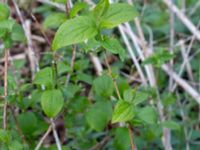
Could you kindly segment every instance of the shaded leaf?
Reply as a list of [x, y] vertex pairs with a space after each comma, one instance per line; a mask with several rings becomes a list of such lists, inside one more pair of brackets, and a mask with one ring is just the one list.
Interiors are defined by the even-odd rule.
[[125, 57], [125, 50], [121, 45], [117, 39], [107, 38], [105, 38], [101, 43], [102, 47], [109, 51], [110, 52], [114, 54], [118, 54], [121, 60], [123, 61]]
[[93, 85], [94, 90], [96, 94], [104, 97], [108, 97], [111, 96], [114, 90], [114, 87], [113, 82], [111, 77], [107, 75], [103, 75], [94, 80]]
[[143, 91], [138, 91], [134, 90], [135, 93], [133, 102], [135, 106], [147, 100], [148, 98], [148, 93]]
[[145, 123], [152, 124], [156, 123], [157, 115], [155, 109], [153, 107], [147, 106], [147, 107], [140, 109], [139, 108], [139, 113], [137, 115], [140, 119], [144, 121]]
[[49, 67], [47, 67], [43, 69], [36, 73], [35, 77], [33, 82], [36, 84], [40, 85], [44, 85], [48, 87], [51, 86], [53, 86], [53, 73], [51, 68]]
[[107, 123], [111, 120], [112, 112], [112, 106], [110, 101], [100, 101], [98, 102], [91, 107], [86, 114], [86, 118], [88, 123], [92, 129], [99, 131], [101, 131], [106, 127]]
[[118, 128], [116, 129], [114, 135], [115, 133], [114, 142], [114, 146], [116, 150], [128, 150], [130, 147], [130, 138], [128, 128]]
[[18, 41], [21, 42], [26, 41], [26, 39], [23, 28], [18, 24], [15, 23], [12, 29], [11, 35], [11, 39], [14, 41]]
[[29, 135], [33, 134], [33, 133], [35, 130], [37, 126], [37, 119], [35, 115], [33, 114], [35, 113], [30, 112], [27, 112], [23, 113], [17, 116], [17, 119], [19, 123], [20, 128], [22, 129], [23, 133]]
[[4, 143], [9, 143], [11, 139], [11, 137], [10, 132], [6, 130], [0, 129], [0, 141]]
[[53, 29], [57, 28], [63, 23], [67, 20], [66, 15], [65, 13], [51, 13], [50, 15], [45, 18], [44, 25], [45, 28], [53, 28]]
[[177, 123], [171, 120], [167, 120], [169, 121], [165, 121], [161, 123], [163, 127], [170, 128], [168, 129], [175, 130], [180, 130], [180, 125]]

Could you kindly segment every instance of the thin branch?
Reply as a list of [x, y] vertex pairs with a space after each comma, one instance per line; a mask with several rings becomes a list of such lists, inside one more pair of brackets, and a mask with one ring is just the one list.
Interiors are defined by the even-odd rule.
[[[72, 52], [72, 56], [70, 66], [71, 70], [72, 68], [71, 72], [73, 72], [74, 68], [75, 61], [76, 57], [76, 47], [78, 46], [74, 45], [71, 47], [73, 47]], [[71, 75], [71, 73], [68, 73], [66, 83], [67, 85], [69, 83]]]
[[48, 37], [45, 33], [44, 29], [43, 29], [35, 16], [31, 13], [31, 16], [38, 26], [43, 36], [47, 42], [49, 46], [50, 47], [51, 47], [51, 43]]
[[186, 49], [185, 46], [184, 42], [183, 41], [181, 47], [181, 51], [183, 58], [183, 60], [186, 64], [186, 70], [189, 78], [193, 83], [194, 81], [194, 80], [191, 66], [189, 62], [188, 56], [185, 49]]
[[49, 135], [52, 130], [52, 126], [51, 124], [48, 128], [48, 129], [42, 137], [38, 143], [35, 149], [35, 150], [39, 150], [47, 136]]
[[[144, 38], [144, 36], [142, 30], [140, 26], [140, 23], [138, 18], [136, 18], [135, 21], [136, 27], [138, 31], [140, 38], [141, 43], [140, 41], [140, 43], [143, 50], [143, 52], [141, 49], [137, 40], [136, 36], [132, 30], [129, 24], [127, 23], [126, 22], [125, 26], [128, 32], [127, 33], [130, 37], [130, 38], [134, 45], [142, 61], [146, 60], [145, 59], [145, 56], [149, 56], [151, 52], [150, 53], [150, 49], [147, 49], [146, 42]], [[150, 83], [150, 85], [154, 85], [156, 84], [155, 77], [152, 65], [144, 65], [145, 69], [148, 79]]]
[[129, 135], [130, 139], [131, 146], [131, 150], [135, 150], [135, 145], [133, 141], [134, 141], [133, 138], [134, 134], [132, 128], [130, 124], [128, 124]]
[[[77, 46], [75, 45], [76, 44], [72, 45], [72, 56], [70, 66], [71, 70], [72, 68], [71, 73], [68, 73], [66, 81], [66, 86], [68, 84], [70, 80], [71, 75], [72, 71], [73, 73], [74, 67], [76, 56], [76, 50]], [[65, 11], [68, 17], [69, 17], [70, 14], [69, 13], [72, 6], [72, 4], [71, 0], [67, 0], [66, 3], [65, 7]]]
[[143, 84], [146, 85], [147, 85], [147, 84], [146, 80], [147, 81], [145, 76], [140, 65], [139, 64], [138, 60], [136, 59], [135, 54], [134, 54], [128, 39], [126, 35], [123, 30], [123, 26], [121, 25], [118, 26], [118, 27], [124, 41], [127, 48], [129, 54], [130, 54], [132, 61], [133, 59], [133, 63], [134, 63], [139, 74]]
[[[13, 60], [11, 61], [15, 60], [19, 60], [27, 58], [26, 57], [24, 53], [20, 53], [22, 54], [18, 54], [11, 56], [8, 57], [8, 61], [10, 61]], [[0, 63], [1, 63], [5, 62], [5, 58], [1, 59], [0, 58]]]
[[[185, 122], [187, 121], [187, 117], [184, 112], [182, 106], [181, 102], [180, 101], [180, 97], [178, 93], [179, 92], [176, 93], [177, 97], [177, 102], [180, 108], [180, 114], [184, 123]], [[186, 149], [186, 150], [190, 150], [189, 139], [187, 128], [184, 126], [183, 128], [185, 137]]]
[[196, 4], [194, 4], [194, 6], [190, 12], [189, 11], [189, 16], [193, 15], [199, 8], [200, 6], [200, 1], [198, 0]]
[[112, 78], [115, 88], [118, 98], [119, 99], [121, 99], [121, 97], [118, 86], [117, 87], [117, 83], [115, 79], [113, 79], [112, 75], [112, 71], [107, 59], [106, 54], [104, 54], [106, 65], [108, 69], [110, 77]]
[[5, 54], [4, 58], [5, 62], [4, 63], [4, 97], [5, 99], [3, 111], [3, 129], [6, 129], [7, 127], [7, 103], [8, 89], [8, 78], [7, 80], [8, 72], [8, 54], [9, 56], [8, 51], [9, 50], [5, 49]]
[[28, 48], [27, 53], [30, 63], [31, 67], [32, 77], [33, 80], [34, 75], [38, 69], [38, 62], [36, 57], [35, 54], [32, 41], [31, 39], [31, 35], [30, 22], [29, 20], [25, 21], [23, 18], [19, 8], [16, 2], [16, 0], [12, 0], [13, 3], [18, 16], [22, 25], [23, 29], [24, 30], [27, 41]]
[[66, 9], [64, 5], [62, 4], [52, 2], [48, 0], [37, 0], [38, 2], [47, 4], [55, 7], [63, 11], [67, 10]]
[[198, 92], [192, 87], [183, 79], [178, 76], [168, 65], [164, 64], [163, 66], [162, 64], [162, 68], [165, 72], [167, 74], [172, 77], [173, 77], [173, 78], [177, 83], [177, 84], [183, 88], [191, 97], [193, 97], [196, 102], [200, 104], [200, 96]]
[[[172, 55], [173, 53], [174, 39], [175, 34], [174, 27], [174, 14], [172, 10], [170, 9], [172, 8], [169, 8], [170, 16], [170, 21], [169, 19], [170, 27], [170, 38], [169, 47], [169, 51]], [[173, 80], [170, 76], [169, 81], [169, 92], [172, 88], [173, 84]], [[170, 65], [173, 69], [173, 59], [171, 59], [170, 61]], [[173, 0], [170, 1], [173, 3]]]
[[102, 141], [98, 143], [89, 149], [90, 150], [100, 150], [111, 138], [109, 136], [105, 136], [102, 140]]
[[[115, 89], [119, 100], [120, 98], [121, 100], [121, 97], [118, 86], [117, 87], [117, 83], [115, 79], [113, 79], [112, 74], [112, 71], [107, 59], [106, 54], [104, 54], [106, 65], [108, 69], [110, 77], [112, 78], [114, 83]], [[133, 141], [133, 134], [134, 134], [130, 124], [128, 124], [129, 136], [130, 136], [131, 150], [135, 150], [135, 146], [136, 147]]]
[[23, 143], [26, 144], [26, 140], [21, 128], [19, 125], [19, 123], [16, 116], [14, 109], [14, 107], [10, 107], [10, 108], [12, 112], [12, 113], [15, 123], [17, 130], [21, 138]]
[[53, 119], [50, 119], [53, 132], [54, 138], [55, 139], [58, 150], [62, 150], [62, 147], [57, 133]]
[[[136, 18], [135, 21], [136, 27], [140, 37], [141, 43], [142, 44], [141, 46], [143, 50], [143, 53], [142, 51], [139, 46], [139, 45], [134, 37], [137, 37], [131, 29], [129, 24], [127, 22], [126, 27], [128, 29], [130, 37], [131, 38], [133, 42], [135, 47], [136, 47], [139, 54], [143, 61], [145, 60], [145, 56], [148, 57], [151, 55], [152, 51], [147, 46], [144, 36], [144, 34], [141, 27], [140, 22], [138, 18]], [[160, 119], [162, 122], [165, 121], [165, 117], [163, 109], [163, 106], [160, 99], [160, 95], [158, 89], [155, 77], [155, 73], [154, 73], [152, 65], [149, 65], [145, 67], [148, 77], [149, 82], [150, 80], [150, 86], [154, 87], [156, 90], [158, 102], [157, 100], [157, 108], [159, 113]], [[169, 129], [165, 128], [163, 128], [163, 139], [162, 137], [163, 144], [165, 148], [165, 150], [171, 150], [172, 148], [171, 149], [170, 137], [170, 133]]]
[[103, 68], [100, 61], [98, 57], [97, 57], [91, 53], [89, 53], [90, 57], [91, 60], [94, 65], [97, 75], [100, 76], [102, 74]]
[[198, 40], [200, 41], [200, 32], [188, 18], [170, 1], [168, 0], [163, 0], [164, 3], [172, 10], [183, 23], [190, 31], [193, 35], [195, 35]]

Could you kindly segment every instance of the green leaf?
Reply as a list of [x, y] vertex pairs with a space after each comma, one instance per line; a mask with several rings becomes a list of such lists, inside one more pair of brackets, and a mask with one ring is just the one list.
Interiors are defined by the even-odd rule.
[[59, 61], [57, 64], [57, 70], [59, 75], [60, 75], [67, 72], [71, 72], [72, 70], [69, 64], [65, 63], [66, 62]]
[[100, 0], [99, 2], [93, 10], [93, 14], [96, 19], [99, 20], [101, 16], [103, 16], [105, 14], [109, 7], [109, 0]]
[[5, 31], [11, 32], [13, 28], [14, 24], [15, 26], [15, 21], [11, 19], [7, 20], [0, 21], [0, 29], [7, 30]]
[[88, 123], [92, 129], [99, 131], [102, 131], [106, 126], [111, 119], [112, 113], [112, 106], [110, 101], [100, 101], [98, 102], [91, 107], [86, 114], [86, 118]]
[[49, 67], [47, 67], [43, 69], [36, 73], [35, 77], [33, 81], [33, 83], [40, 85], [43, 85], [48, 87], [52, 87], [53, 85], [53, 73], [51, 68]]
[[176, 100], [176, 96], [171, 93], [163, 93], [161, 97], [161, 98], [163, 105], [167, 107], [171, 105], [175, 104]]
[[121, 60], [123, 61], [125, 57], [125, 50], [121, 45], [117, 39], [107, 38], [105, 38], [101, 43], [103, 48], [104, 48], [110, 52], [114, 54], [118, 54], [119, 55]]
[[135, 94], [133, 89], [128, 89], [124, 91], [123, 96], [124, 100], [131, 103], [133, 102], [133, 99]]
[[94, 80], [93, 85], [94, 90], [96, 94], [100, 96], [107, 97], [111, 96], [114, 90], [114, 85], [111, 77], [107, 75], [103, 74], [105, 75], [103, 75]]
[[90, 39], [86, 42], [88, 43], [81, 43], [80, 46], [87, 54], [89, 51], [94, 51], [98, 49], [101, 45], [101, 43], [94, 38]]
[[134, 19], [138, 14], [134, 7], [128, 4], [122, 3], [116, 3], [118, 4], [114, 4], [110, 5], [110, 6], [106, 12], [102, 17], [100, 27], [103, 28], [111, 28], [115, 27], [120, 24], [126, 22], [127, 22]]
[[161, 123], [162, 126], [168, 128], [172, 130], [180, 130], [180, 125], [177, 123], [171, 120], [167, 120], [169, 121], [165, 121]]
[[133, 102], [135, 106], [147, 100], [148, 98], [148, 93], [147, 93], [143, 91], [136, 91], [135, 89], [135, 92], [134, 90], [135, 94]]
[[88, 9], [88, 5], [86, 3], [82, 2], [77, 2], [72, 8], [70, 11], [70, 18], [71, 18], [75, 17], [78, 13], [79, 12], [82, 10], [86, 9], [87, 7]]
[[124, 91], [123, 96], [124, 100], [135, 105], [135, 106], [141, 103], [146, 100], [147, 100], [148, 96], [148, 94], [142, 91], [140, 91], [132, 89], [128, 89]]
[[114, 140], [114, 144], [115, 150], [126, 150], [130, 149], [130, 138], [128, 128], [124, 128], [126, 127], [122, 128], [121, 127], [116, 129], [114, 134], [115, 134]]
[[69, 99], [74, 97], [76, 93], [80, 91], [81, 90], [79, 86], [75, 84], [69, 84], [67, 87], [63, 88], [63, 92], [65, 97], [67, 97]]
[[2, 38], [6, 36], [6, 29], [4, 29], [0, 28], [0, 38]]
[[23, 145], [22, 143], [16, 140], [13, 140], [15, 141], [11, 141], [13, 142], [9, 144], [9, 150], [24, 150]]
[[12, 29], [11, 35], [11, 39], [14, 41], [18, 41], [21, 42], [26, 41], [26, 37], [25, 37], [23, 28], [18, 24], [15, 23]]
[[50, 15], [45, 18], [44, 25], [45, 28], [49, 28], [56, 29], [57, 28], [63, 23], [67, 20], [66, 14], [64, 13], [51, 13]]
[[66, 4], [67, 0], [50, 0], [57, 3], [59, 3]]
[[129, 121], [135, 116], [135, 109], [133, 104], [132, 106], [132, 104], [122, 100], [119, 100], [116, 105], [114, 109], [114, 112], [112, 118], [112, 123], [120, 122], [124, 122]]
[[37, 119], [34, 113], [30, 112], [27, 112], [23, 113], [17, 116], [17, 118], [19, 125], [22, 130], [24, 134], [30, 135], [33, 134], [33, 133], [37, 127]]
[[4, 143], [9, 143], [11, 140], [11, 136], [10, 132], [6, 130], [0, 129], [0, 141]]
[[11, 48], [12, 46], [12, 42], [13, 44], [11, 37], [9, 36], [5, 36], [3, 40], [3, 41], [5, 48]]
[[79, 43], [87, 40], [93, 37], [97, 34], [97, 29], [95, 23], [92, 18], [91, 18], [87, 16], [80, 16], [73, 19], [68, 20], [61, 25], [58, 30], [53, 41], [52, 48], [54, 50], [70, 45]]
[[64, 102], [64, 99], [62, 94], [60, 90], [49, 90], [45, 91], [42, 95], [41, 99], [41, 103], [43, 110], [48, 117], [52, 118], [56, 116], [61, 110], [63, 106]]
[[77, 75], [77, 79], [80, 81], [82, 81], [89, 84], [92, 84], [93, 80], [92, 76], [89, 75], [84, 73], [80, 73]]
[[10, 11], [8, 5], [4, 4], [5, 3], [0, 2], [0, 13], [1, 11], [0, 16], [0, 22], [4, 20], [8, 19], [9, 15], [10, 15]]
[[139, 108], [139, 113], [137, 115], [140, 119], [146, 123], [151, 124], [152, 124], [156, 123], [156, 119], [157, 117], [155, 109], [153, 107], [147, 106], [147, 107], [140, 109]]
[[143, 63], [144, 64], [150, 64], [154, 65], [154, 66], [159, 68], [160, 67], [165, 63], [170, 60], [174, 57], [174, 55], [169, 53], [169, 51], [165, 50], [162, 48], [158, 48], [154, 54], [147, 58], [145, 60]]

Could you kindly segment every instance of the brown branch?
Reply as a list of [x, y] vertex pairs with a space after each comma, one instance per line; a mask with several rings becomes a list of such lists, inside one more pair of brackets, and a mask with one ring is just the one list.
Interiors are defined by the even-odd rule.
[[106, 146], [106, 144], [111, 138], [109, 136], [105, 136], [102, 140], [102, 141], [98, 143], [88, 150], [100, 150], [105, 144]]
[[[73, 70], [71, 70], [73, 73], [74, 67], [76, 56], [76, 47], [78, 46], [74, 45], [71, 47], [73, 47], [72, 52], [72, 57], [70, 65], [70, 68]], [[66, 83], [67, 85], [69, 83], [71, 75], [71, 73], [68, 73]]]
[[34, 15], [34, 14], [31, 13], [31, 16], [36, 23], [38, 25], [39, 29], [47, 42], [49, 46], [50, 47], [51, 47], [51, 43], [48, 37], [45, 33], [45, 32], [41, 26], [37, 19]]
[[[113, 79], [112, 75], [112, 71], [107, 59], [106, 54], [104, 54], [105, 58], [106, 65], [108, 69], [110, 77], [111, 77], [114, 83], [115, 88], [118, 98], [121, 99], [121, 97], [118, 86], [117, 87], [117, 83], [115, 79]], [[130, 137], [131, 150], [135, 150], [135, 145], [133, 141], [133, 134], [134, 134], [130, 124], [128, 124], [129, 135]]]
[[7, 127], [7, 102], [8, 90], [8, 86], [7, 88], [8, 84], [8, 78], [7, 80], [8, 69], [8, 54], [9, 56], [8, 52], [9, 53], [7, 49], [5, 49], [5, 53], [4, 60], [5, 60], [4, 65], [4, 97], [5, 99], [3, 111], [3, 129], [6, 129]]
[[19, 123], [17, 119], [16, 115], [14, 111], [14, 107], [10, 107], [10, 109], [12, 112], [12, 113], [15, 123], [17, 130], [21, 138], [23, 143], [25, 144], [26, 142], [26, 140], [21, 128], [20, 129]]
[[106, 65], [108, 69], [110, 77], [112, 78], [115, 88], [118, 98], [121, 99], [121, 97], [118, 86], [117, 87], [117, 83], [115, 79], [113, 79], [112, 75], [112, 71], [107, 59], [106, 54], [104, 54]]
[[131, 146], [131, 150], [135, 150], [135, 145], [133, 141], [135, 140], [133, 138], [134, 134], [132, 128], [130, 124], [128, 124], [129, 135], [130, 139]]

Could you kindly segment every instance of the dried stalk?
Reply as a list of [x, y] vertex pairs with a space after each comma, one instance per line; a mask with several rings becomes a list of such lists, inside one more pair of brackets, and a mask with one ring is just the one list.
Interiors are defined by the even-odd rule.
[[39, 141], [35, 149], [35, 150], [39, 150], [42, 145], [42, 144], [46, 138], [50, 133], [52, 131], [52, 127], [51, 124], [48, 128], [48, 129]]
[[[143, 53], [139, 46], [136, 40], [136, 38], [133, 38], [136, 36], [133, 32], [128, 24], [126, 24], [126, 27], [130, 36], [138, 52], [138, 53], [144, 62], [145, 56], [147, 57], [151, 55], [152, 51], [147, 47], [143, 32], [140, 24], [139, 19], [135, 19], [136, 27], [140, 37], [141, 43], [142, 44], [141, 46], [143, 49]], [[150, 85], [156, 89], [157, 93], [157, 100], [158, 98], [157, 106], [160, 118], [160, 119], [162, 122], [165, 121], [164, 111], [163, 110], [163, 106], [161, 102], [159, 93], [155, 78], [155, 76], [152, 65], [149, 65], [145, 67], [148, 77], [149, 82], [150, 80]], [[165, 148], [165, 150], [171, 149], [170, 138], [170, 133], [168, 129], [164, 128], [163, 129], [163, 139], [162, 137], [163, 144]]]
[[173, 11], [182, 22], [190, 31], [194, 36], [195, 34], [195, 36], [200, 42], [200, 32], [188, 18], [170, 1], [168, 0], [163, 0], [163, 1], [171, 10], [172, 11]]
[[192, 98], [193, 96], [193, 98], [196, 102], [200, 104], [200, 96], [198, 92], [193, 88], [183, 79], [178, 76], [168, 65], [164, 64], [163, 66], [162, 64], [162, 68], [166, 73], [167, 74], [172, 77], [173, 77], [173, 78], [179, 86], [181, 86]]
[[32, 41], [31, 39], [31, 35], [30, 22], [29, 20], [26, 21], [24, 20], [19, 8], [16, 2], [16, 0], [12, 0], [13, 3], [18, 16], [22, 25], [23, 29], [24, 30], [27, 41], [28, 49], [26, 53], [27, 53], [30, 63], [32, 75], [32, 80], [34, 76], [34, 75], [38, 69], [38, 61], [35, 55], [35, 54]]
[[131, 46], [125, 33], [124, 32], [123, 27], [124, 26], [120, 25], [118, 27], [124, 41], [128, 51], [130, 55], [132, 60], [133, 60], [133, 62], [135, 65], [142, 81], [143, 85], [147, 85], [147, 81], [145, 76], [140, 65], [139, 64], [138, 60], [136, 59], [135, 54], [134, 54]]
[[53, 119], [50, 119], [53, 132], [54, 138], [55, 139], [58, 150], [62, 150], [62, 147], [57, 133]]

